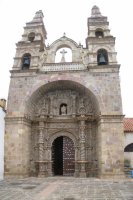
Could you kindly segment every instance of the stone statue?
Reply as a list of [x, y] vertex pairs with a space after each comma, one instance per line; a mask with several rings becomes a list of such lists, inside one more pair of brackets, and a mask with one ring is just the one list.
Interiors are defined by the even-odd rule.
[[61, 115], [66, 115], [67, 113], [67, 109], [65, 105], [64, 105], [62, 106], [61, 107]]

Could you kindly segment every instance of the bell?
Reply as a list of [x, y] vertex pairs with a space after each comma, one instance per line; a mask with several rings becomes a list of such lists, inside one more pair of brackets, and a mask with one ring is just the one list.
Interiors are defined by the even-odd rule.
[[30, 64], [30, 62], [29, 58], [24, 58], [24, 64], [23, 62], [24, 66], [29, 66]]
[[98, 64], [101, 65], [106, 65], [106, 61], [104, 56], [105, 55], [101, 54], [99, 56]]

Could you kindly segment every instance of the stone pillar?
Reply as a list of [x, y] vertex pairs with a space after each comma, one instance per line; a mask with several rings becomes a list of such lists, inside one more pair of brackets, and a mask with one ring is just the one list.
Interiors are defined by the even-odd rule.
[[47, 146], [46, 149], [47, 153], [48, 167], [47, 171], [48, 169], [48, 176], [53, 176], [52, 168], [52, 164], [51, 151], [51, 146]]
[[81, 161], [85, 161], [86, 160], [85, 149], [85, 121], [83, 120], [81, 121], [80, 122], [80, 157]]
[[77, 161], [80, 159], [78, 157], [79, 147], [76, 146], [75, 149], [75, 171], [74, 176], [77, 177], [79, 176], [79, 166]]
[[72, 95], [72, 116], [75, 117], [76, 113], [76, 102], [75, 99], [76, 101], [76, 96], [74, 95]]
[[43, 122], [40, 122], [39, 136], [38, 145], [39, 154], [38, 165], [39, 166], [38, 177], [45, 177], [47, 174], [47, 163], [49, 163], [45, 160], [44, 159], [44, 136], [43, 129], [44, 131]]
[[50, 96], [50, 117], [53, 117], [53, 101], [54, 97], [52, 96]]
[[39, 167], [38, 176], [41, 177], [44, 175], [44, 171], [43, 160], [44, 149], [43, 134], [43, 129], [40, 129], [39, 132], [38, 148], [39, 156], [38, 163]]
[[88, 162], [86, 160], [86, 153], [85, 140], [86, 136], [85, 135], [85, 129], [86, 127], [85, 122], [87, 119], [84, 115], [79, 118], [80, 122], [79, 128], [80, 130], [80, 137], [79, 135], [80, 139], [80, 161], [78, 161], [78, 162], [80, 166], [80, 177], [85, 177], [87, 176], [86, 169], [86, 165]]
[[123, 178], [124, 176], [124, 141], [123, 122], [123, 116], [120, 115], [116, 116], [110, 116], [106, 115], [108, 116], [101, 116], [101, 117], [99, 121], [98, 139], [98, 143], [99, 163], [99, 169], [100, 167], [99, 176], [102, 178]]

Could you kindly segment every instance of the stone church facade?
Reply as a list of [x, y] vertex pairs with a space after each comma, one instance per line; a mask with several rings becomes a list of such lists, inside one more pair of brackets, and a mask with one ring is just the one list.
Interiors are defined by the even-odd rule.
[[[119, 74], [120, 65], [117, 62], [115, 48], [115, 39], [110, 33], [107, 17], [102, 16], [98, 7], [94, 6], [92, 9], [91, 15], [88, 19], [88, 34], [86, 40], [86, 48], [64, 35], [50, 45], [46, 46], [45, 42], [47, 35], [43, 20], [43, 15], [42, 11], [37, 11], [32, 21], [26, 23], [21, 41], [17, 43], [16, 53], [13, 67], [11, 71], [11, 79], [10, 83], [6, 117], [5, 150], [5, 176], [20, 176], [18, 177], [33, 176], [44, 177], [57, 175], [81, 177], [119, 177], [123, 176], [123, 171], [124, 155], [123, 151], [124, 147], [123, 119]], [[64, 52], [62, 52], [62, 60], [58, 63], [55, 62], [55, 56], [58, 49], [67, 47], [71, 49], [72, 53], [72, 62], [65, 62]]]

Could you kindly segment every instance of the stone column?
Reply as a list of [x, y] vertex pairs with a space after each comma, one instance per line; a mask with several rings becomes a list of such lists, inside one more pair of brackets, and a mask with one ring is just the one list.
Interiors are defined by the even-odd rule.
[[85, 177], [87, 176], [86, 169], [86, 165], [88, 162], [86, 160], [86, 156], [85, 137], [86, 139], [85, 134], [85, 127], [86, 129], [85, 120], [88, 119], [84, 116], [82, 116], [79, 118], [80, 122], [80, 127], [79, 125], [80, 133], [80, 137], [79, 135], [80, 139], [80, 161], [77, 162], [80, 164], [80, 177]]
[[53, 117], [53, 101], [54, 97], [52, 96], [50, 96], [50, 117]]
[[80, 157], [81, 161], [85, 161], [86, 157], [85, 152], [85, 121], [83, 120], [81, 121], [80, 122], [80, 149], [81, 147], [80, 152]]
[[51, 146], [48, 146], [46, 147], [47, 153], [48, 167], [47, 172], [48, 170], [48, 176], [53, 176], [52, 168], [52, 164], [51, 151]]
[[72, 116], [75, 117], [76, 113], [76, 104], [75, 99], [76, 101], [76, 96], [74, 95], [72, 95]]
[[76, 146], [75, 149], [75, 171], [74, 176], [77, 177], [79, 176], [79, 165], [77, 161], [79, 160], [78, 156], [79, 158], [78, 154], [79, 150], [79, 146]]
[[43, 161], [44, 149], [43, 134], [43, 129], [40, 129], [39, 132], [39, 138], [38, 145], [39, 153], [39, 157], [38, 161], [39, 167], [38, 176], [41, 177], [44, 175], [44, 168]]
[[47, 174], [47, 162], [48, 161], [44, 160], [44, 132], [43, 134], [44, 127], [42, 126], [43, 124], [43, 122], [40, 122], [39, 137], [38, 143], [39, 155], [38, 163], [39, 167], [38, 176], [41, 177], [45, 177]]

